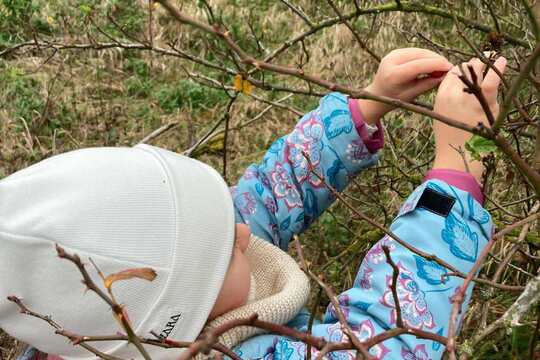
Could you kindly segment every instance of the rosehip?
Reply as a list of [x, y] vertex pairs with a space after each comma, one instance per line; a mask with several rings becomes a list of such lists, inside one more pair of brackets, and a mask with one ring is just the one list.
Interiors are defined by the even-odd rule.
[[429, 74], [429, 77], [434, 78], [439, 78], [443, 76], [448, 72], [444, 71], [434, 71]]

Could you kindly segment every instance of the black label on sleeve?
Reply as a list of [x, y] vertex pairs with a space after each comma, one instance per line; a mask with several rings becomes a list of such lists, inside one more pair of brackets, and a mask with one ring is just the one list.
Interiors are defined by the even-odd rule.
[[417, 203], [416, 207], [425, 209], [443, 217], [447, 217], [451, 210], [455, 202], [455, 198], [426, 187], [418, 202]]

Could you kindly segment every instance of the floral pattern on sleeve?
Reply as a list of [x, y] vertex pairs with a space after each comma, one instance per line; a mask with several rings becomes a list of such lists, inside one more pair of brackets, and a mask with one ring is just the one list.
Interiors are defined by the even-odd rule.
[[403, 360], [431, 360], [431, 358], [426, 351], [424, 343], [415, 347], [414, 350], [410, 350], [406, 348], [402, 348], [401, 353]]
[[[377, 161], [377, 154], [370, 154], [353, 125], [345, 96], [334, 93], [323, 97], [317, 109], [306, 114], [290, 134], [274, 142], [260, 164], [251, 165], [239, 182], [235, 194], [236, 213], [239, 221], [249, 224], [253, 233], [286, 249], [292, 235], [303, 231], [335, 200], [329, 191], [311, 173], [304, 154], [309, 155], [314, 170], [341, 192], [354, 176]], [[384, 236], [366, 255], [361, 263], [353, 286], [338, 297], [338, 302], [348, 324], [362, 342], [396, 326], [396, 309], [390, 286], [392, 282], [392, 268], [387, 262], [382, 246], [388, 246], [393, 260], [399, 267], [397, 290], [403, 321], [408, 326], [443, 335], [450, 315], [452, 294], [464, 283], [462, 278], [447, 275], [449, 271], [439, 264], [421, 257], [388, 236]], [[440, 259], [467, 273], [494, 230], [490, 215], [469, 194], [442, 181], [432, 179], [417, 187], [404, 203], [389, 229], [400, 239], [429, 254], [436, 254]], [[404, 335], [385, 340], [368, 350], [378, 359], [440, 360], [444, 351], [444, 346], [434, 341]], [[306, 344], [281, 336], [268, 334], [251, 338], [236, 348], [248, 359], [299, 360], [306, 358]], [[415, 206], [427, 187], [455, 198], [455, 203], [449, 215], [445, 217]], [[334, 307], [329, 305], [321, 322], [316, 321], [312, 329], [312, 335], [339, 342], [346, 338]], [[355, 351], [336, 351], [325, 355], [329, 359], [355, 359]], [[297, 319], [295, 325], [300, 331], [307, 331], [307, 318], [303, 323]], [[462, 311], [466, 311], [472, 290], [471, 284]], [[312, 359], [318, 355], [317, 349], [312, 349]]]
[[261, 162], [249, 166], [235, 188], [233, 196], [238, 221], [248, 224], [254, 234], [281, 247], [286, 249], [292, 236], [305, 230], [335, 200], [320, 178], [314, 172], [323, 178], [326, 182], [339, 190], [343, 190], [350, 180], [363, 170], [377, 162], [378, 154], [370, 154], [355, 128], [348, 105], [348, 99], [344, 94], [332, 93], [322, 98], [318, 107], [301, 118], [291, 133], [275, 141], [270, 147]]
[[[405, 325], [413, 328], [424, 329], [433, 329], [435, 326], [432, 314], [429, 310], [425, 298], [425, 294], [421, 289], [415, 280], [412, 273], [403, 267], [401, 263], [396, 264], [399, 270], [396, 288], [403, 321]], [[396, 312], [393, 294], [391, 288], [393, 278], [392, 275], [386, 275], [386, 289], [380, 301], [383, 305], [392, 309], [390, 313], [389, 324], [396, 324]]]

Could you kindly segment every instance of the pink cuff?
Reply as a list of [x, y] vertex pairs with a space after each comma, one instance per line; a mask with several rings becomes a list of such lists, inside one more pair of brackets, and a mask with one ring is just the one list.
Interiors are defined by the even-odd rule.
[[484, 196], [481, 187], [475, 178], [469, 173], [461, 171], [450, 169], [432, 169], [425, 175], [424, 181], [435, 179], [443, 181], [450, 185], [454, 186], [462, 190], [467, 192], [473, 196], [473, 198], [483, 205], [484, 201]]
[[384, 143], [384, 136], [382, 126], [379, 120], [376, 125], [377, 129], [374, 133], [370, 135], [367, 130], [365, 121], [362, 113], [359, 107], [358, 101], [349, 97], [348, 104], [350, 112], [357, 131], [367, 148], [369, 152], [373, 154], [383, 147]]

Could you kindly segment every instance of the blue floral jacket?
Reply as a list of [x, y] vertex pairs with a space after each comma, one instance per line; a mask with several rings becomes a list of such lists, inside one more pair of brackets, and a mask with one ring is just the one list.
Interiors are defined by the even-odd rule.
[[[254, 234], [286, 250], [292, 236], [306, 229], [335, 199], [321, 180], [310, 172], [304, 153], [308, 155], [316, 172], [324, 177], [327, 183], [342, 191], [351, 178], [377, 162], [378, 155], [370, 153], [358, 132], [353, 121], [346, 96], [332, 92], [321, 100], [318, 108], [304, 115], [292, 132], [274, 142], [260, 163], [249, 166], [232, 192], [238, 221], [248, 224]], [[387, 264], [382, 245], [390, 247], [392, 258], [400, 270], [397, 287], [403, 322], [408, 326], [443, 335], [447, 334], [452, 297], [464, 280], [458, 277], [447, 275], [447, 269], [412, 253], [386, 235], [368, 252], [360, 267], [353, 286], [339, 296], [339, 301], [349, 324], [360, 340], [364, 341], [396, 325], [396, 312], [390, 286], [392, 279], [392, 268]], [[390, 228], [400, 238], [425, 252], [434, 254], [464, 272], [468, 272], [492, 233], [491, 217], [470, 194], [439, 180], [431, 180], [422, 184], [409, 196]], [[272, 359], [276, 360], [305, 359], [306, 344], [285, 337], [268, 334], [249, 339], [236, 347], [235, 351], [244, 359]], [[444, 350], [441, 344], [407, 335], [390, 339], [371, 348], [369, 352], [379, 359], [440, 359]], [[313, 326], [312, 333], [332, 341], [346, 341], [334, 309], [330, 304], [322, 321]], [[417, 203], [426, 189], [445, 195], [451, 205], [447, 214], [437, 213]], [[288, 325], [306, 331], [309, 314], [303, 311]], [[340, 351], [328, 354], [330, 359], [355, 359], [355, 353], [351, 351]], [[466, 310], [472, 289], [471, 285], [463, 309]], [[312, 348], [314, 359], [318, 351]]]
[[[332, 93], [321, 99], [319, 107], [303, 116], [292, 132], [274, 142], [260, 163], [249, 166], [236, 186], [231, 189], [235, 205], [237, 221], [248, 224], [254, 234], [286, 250], [293, 234], [301, 233], [335, 200], [322, 181], [311, 173], [303, 153], [307, 154], [316, 172], [324, 177], [326, 182], [339, 190], [343, 190], [351, 178], [378, 161], [378, 155], [370, 151], [357, 130], [359, 125], [353, 121], [347, 97], [338, 93]], [[397, 288], [403, 321], [407, 326], [446, 335], [450, 314], [452, 297], [464, 280], [454, 276], [446, 276], [447, 270], [439, 265], [414, 254], [386, 236], [368, 252], [361, 265], [352, 288], [339, 295], [340, 305], [351, 327], [362, 342], [396, 325], [396, 312], [391, 291], [392, 269], [386, 262], [382, 246], [388, 246], [393, 260], [400, 269]], [[439, 180], [431, 180], [422, 184], [409, 196], [390, 228], [397, 236], [425, 252], [434, 254], [464, 272], [468, 272], [492, 233], [491, 217], [470, 194]], [[299, 360], [306, 357], [306, 344], [281, 336], [266, 334], [248, 339], [234, 349], [243, 359]], [[368, 350], [378, 359], [440, 359], [444, 350], [441, 344], [407, 335], [390, 339]], [[347, 340], [342, 331], [333, 307], [329, 306], [322, 320], [313, 326], [312, 333], [335, 342]], [[440, 215], [417, 204], [426, 189], [448, 196], [453, 204], [448, 214]], [[306, 332], [309, 314], [303, 310], [288, 325]], [[355, 359], [355, 353], [351, 351], [340, 351], [328, 354], [330, 359]], [[29, 349], [19, 360], [39, 359], [35, 349]], [[472, 285], [462, 309], [465, 313], [472, 289]], [[316, 349], [312, 349], [312, 359], [317, 355]]]

